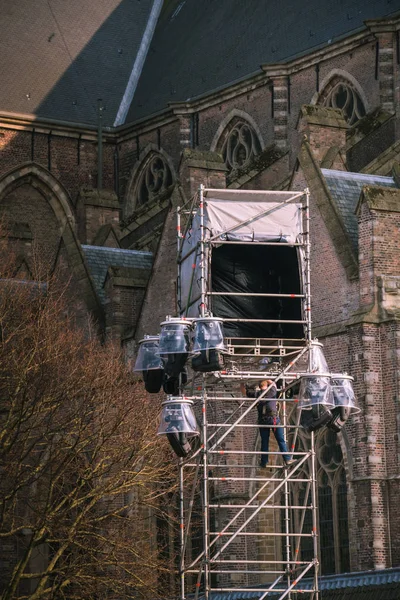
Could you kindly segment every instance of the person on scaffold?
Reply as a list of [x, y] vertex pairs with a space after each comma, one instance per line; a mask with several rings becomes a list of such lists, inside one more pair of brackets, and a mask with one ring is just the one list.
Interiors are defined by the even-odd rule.
[[272, 430], [278, 444], [280, 452], [282, 452], [283, 459], [286, 466], [290, 466], [296, 462], [289, 453], [284, 435], [284, 428], [280, 426], [281, 422], [279, 417], [277, 403], [277, 388], [275, 384], [272, 380], [261, 380], [258, 385], [258, 390], [249, 389], [242, 381], [240, 387], [242, 395], [245, 395], [250, 398], [258, 398], [266, 390], [270, 388], [257, 404], [258, 420], [258, 425], [268, 425], [273, 427], [259, 427], [261, 442], [261, 459], [259, 464], [260, 468], [265, 468], [268, 464], [268, 459], [270, 432]]

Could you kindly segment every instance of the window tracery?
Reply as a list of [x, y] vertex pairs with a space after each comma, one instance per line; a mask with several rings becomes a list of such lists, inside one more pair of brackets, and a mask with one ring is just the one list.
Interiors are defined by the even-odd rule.
[[238, 171], [247, 167], [261, 151], [261, 147], [260, 142], [256, 133], [249, 123], [240, 120], [232, 124], [226, 136], [222, 149], [223, 160], [230, 171]]
[[160, 154], [153, 154], [147, 162], [140, 176], [137, 187], [137, 196], [136, 207], [142, 206], [167, 190], [172, 183], [172, 175], [171, 170], [164, 157]]
[[366, 112], [363, 102], [357, 90], [349, 83], [342, 80], [334, 80], [325, 89], [321, 98], [323, 106], [337, 108], [343, 111], [346, 121], [351, 125], [352, 125], [365, 116]]
[[[350, 569], [347, 497], [347, 486], [342, 454], [337, 434], [326, 428], [319, 431], [316, 437], [316, 448], [318, 471], [318, 487], [319, 525], [319, 549], [322, 575], [345, 572]], [[304, 505], [307, 488], [307, 483], [301, 483], [293, 487], [293, 504]], [[313, 556], [313, 542], [311, 538], [304, 537], [301, 543], [301, 556], [303, 560], [311, 560]], [[307, 437], [310, 435], [302, 431], [298, 439], [298, 451], [308, 447]], [[304, 515], [304, 530], [310, 530], [312, 526], [312, 518], [311, 511], [306, 511]], [[296, 522], [296, 529], [299, 530], [301, 518], [298, 511], [293, 511], [293, 518]], [[299, 479], [308, 477], [303, 468], [303, 473], [299, 472]], [[310, 496], [307, 501], [308, 506], [310, 502]]]

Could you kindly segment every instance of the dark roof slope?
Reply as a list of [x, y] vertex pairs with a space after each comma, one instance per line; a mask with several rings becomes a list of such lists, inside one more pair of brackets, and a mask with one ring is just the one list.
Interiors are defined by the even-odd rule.
[[128, 122], [166, 108], [168, 102], [180, 102], [214, 90], [258, 71], [261, 64], [279, 62], [331, 42], [340, 37], [363, 27], [363, 20], [385, 16], [400, 9], [400, 0], [383, 1], [379, 0], [310, 0], [303, 2], [292, 0], [171, 0], [166, 3], [158, 23], [137, 90], [127, 118]]
[[97, 99], [102, 98], [105, 106], [104, 121], [106, 125], [112, 125], [124, 94], [153, 4], [153, 0], [0, 0], [0, 36], [1, 42], [0, 65], [1, 80], [0, 91], [0, 111], [42, 116], [46, 118], [92, 124], [97, 122]]
[[105, 300], [104, 285], [108, 268], [111, 267], [123, 267], [146, 270], [151, 269], [153, 260], [153, 255], [149, 252], [87, 245], [82, 245], [82, 249], [92, 278], [94, 282], [98, 296], [103, 304]]
[[355, 211], [360, 195], [361, 191], [364, 186], [372, 186], [397, 187], [393, 177], [373, 175], [326, 169], [320, 169], [326, 181], [330, 193], [343, 219], [344, 225], [353, 245], [354, 249], [357, 250], [358, 242], [358, 223]]

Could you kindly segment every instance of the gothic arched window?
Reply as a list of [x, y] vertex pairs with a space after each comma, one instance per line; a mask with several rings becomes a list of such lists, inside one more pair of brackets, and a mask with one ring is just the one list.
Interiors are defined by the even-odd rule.
[[349, 125], [352, 125], [365, 116], [366, 112], [364, 105], [359, 93], [352, 84], [346, 81], [335, 78], [326, 86], [321, 95], [319, 103], [327, 107], [337, 108], [343, 111], [345, 118]]
[[257, 135], [252, 126], [244, 120], [240, 119], [231, 123], [228, 127], [225, 139], [222, 148], [222, 153], [224, 161], [230, 171], [239, 171], [247, 167], [261, 151], [261, 145]]
[[[316, 434], [316, 446], [318, 478], [319, 536], [319, 550], [321, 566], [322, 575], [347, 572], [350, 568], [347, 501], [347, 488], [345, 471], [343, 467], [343, 457], [337, 435], [325, 427]], [[307, 484], [303, 482], [293, 487], [293, 503], [303, 506], [305, 500], [310, 504], [310, 498], [305, 499]], [[301, 542], [300, 553], [302, 560], [310, 561], [313, 556], [313, 543], [311, 538], [305, 537]], [[298, 441], [298, 450], [309, 447], [309, 441], [306, 434], [302, 432]], [[312, 525], [312, 518], [311, 511], [307, 510], [304, 515], [304, 530], [310, 530]], [[296, 530], [299, 531], [300, 523], [300, 516], [293, 510], [293, 519], [295, 519]], [[308, 478], [308, 474], [304, 472], [304, 478]], [[300, 473], [298, 478], [302, 478]]]
[[143, 168], [139, 178], [136, 190], [136, 208], [144, 204], [167, 191], [172, 184], [172, 175], [171, 170], [162, 154], [151, 154]]

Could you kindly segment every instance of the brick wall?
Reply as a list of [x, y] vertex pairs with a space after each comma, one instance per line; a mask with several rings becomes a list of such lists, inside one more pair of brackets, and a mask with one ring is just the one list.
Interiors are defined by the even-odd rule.
[[[53, 134], [50, 136], [45, 133], [32, 132], [32, 130], [15, 131], [0, 127], [0, 147], [1, 151], [0, 170], [0, 177], [14, 168], [26, 163], [35, 162], [51, 172], [62, 184], [67, 190], [74, 204], [81, 187], [95, 187], [97, 183], [97, 152], [95, 139], [85, 139], [85, 135], [79, 140], [79, 133], [75, 131], [71, 137]], [[114, 145], [104, 143], [103, 182], [104, 188], [114, 189]]]

